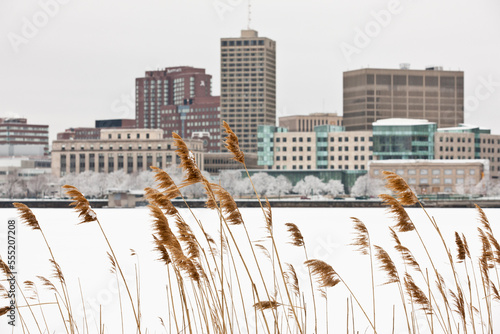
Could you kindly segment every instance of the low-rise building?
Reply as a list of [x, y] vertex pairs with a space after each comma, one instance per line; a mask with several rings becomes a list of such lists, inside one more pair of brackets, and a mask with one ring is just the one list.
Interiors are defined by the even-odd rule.
[[373, 159], [372, 131], [357, 131], [345, 132], [341, 126], [325, 125], [315, 126], [314, 132], [290, 131], [286, 128], [270, 126], [259, 126], [258, 138], [259, 142], [259, 166], [269, 169], [286, 170], [344, 169], [349, 170], [366, 170], [368, 162]]
[[[59, 177], [71, 173], [80, 173], [86, 171], [91, 171], [103, 173], [109, 173], [122, 169], [128, 173], [134, 173], [146, 170], [151, 166], [162, 168], [179, 165], [180, 161], [175, 152], [174, 139], [163, 139], [163, 130], [159, 129], [101, 129], [100, 138], [91, 140], [55, 140], [52, 145], [52, 173]], [[192, 152], [200, 169], [204, 169], [203, 142], [199, 140], [185, 139], [186, 144]]]
[[467, 188], [472, 188], [480, 182], [483, 177], [488, 177], [489, 165], [489, 161], [484, 159], [446, 160], [418, 160], [409, 159], [405, 160], [394, 160], [374, 161], [369, 164], [369, 176], [383, 178], [383, 171], [391, 171], [403, 177], [412, 188], [419, 194], [456, 193], [467, 193]]
[[[234, 160], [234, 155], [229, 152], [222, 152], [218, 153], [204, 153], [204, 170], [212, 174], [217, 174], [224, 170], [231, 170], [240, 169], [243, 167], [242, 164]], [[248, 169], [253, 169], [258, 168], [257, 161], [257, 154], [253, 153], [246, 153], [245, 156], [245, 164]]]

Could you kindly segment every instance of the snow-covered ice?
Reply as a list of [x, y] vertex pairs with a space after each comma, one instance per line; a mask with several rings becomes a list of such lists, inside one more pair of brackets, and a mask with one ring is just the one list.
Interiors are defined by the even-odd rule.
[[[276, 240], [282, 260], [295, 266], [305, 293], [309, 291], [303, 251], [289, 244], [289, 236], [283, 224], [290, 222], [297, 224], [303, 234], [310, 257], [326, 261], [344, 278], [371, 316], [371, 284], [368, 257], [361, 255], [351, 246], [353, 234], [351, 217], [356, 217], [363, 221], [369, 230], [372, 243], [384, 247], [396, 262], [401, 263], [389, 235], [388, 226], [393, 226], [393, 221], [383, 208], [277, 208], [272, 211]], [[85, 301], [90, 332], [96, 332], [99, 321], [99, 305], [102, 305], [102, 316], [108, 333], [121, 332], [120, 317], [116, 278], [110, 271], [110, 264], [106, 254], [107, 246], [95, 222], [77, 225], [79, 215], [71, 209], [33, 209], [59, 263], [68, 283], [79, 327], [83, 326], [83, 316], [79, 288], [80, 281]], [[151, 219], [148, 208], [129, 209], [94, 209], [117, 255], [125, 274], [134, 288], [136, 265], [140, 272], [142, 324], [151, 333], [164, 333], [158, 317], [162, 317], [167, 323], [168, 313], [165, 298], [166, 271], [164, 266], [155, 259], [159, 256], [153, 251]], [[35, 275], [52, 276], [48, 252], [38, 231], [33, 231], [19, 223], [18, 244], [18, 268], [20, 281], [31, 280], [36, 281]], [[450, 249], [455, 254], [454, 230], [466, 234], [473, 257], [479, 257], [480, 247], [477, 238], [477, 211], [473, 209], [428, 209], [429, 213], [436, 219]], [[394, 284], [382, 285], [387, 277], [377, 269], [376, 275], [377, 323], [378, 333], [389, 333], [392, 327], [392, 306], [396, 305], [396, 333], [406, 333], [406, 324], [402, 319], [401, 303], [397, 288]], [[444, 278], [449, 287], [453, 286], [443, 246], [422, 210], [418, 209], [407, 209], [424, 239], [438, 268], [442, 266]], [[339, 285], [328, 290], [330, 333], [345, 332], [346, 320], [346, 289]], [[244, 207], [241, 212], [253, 239], [263, 239], [266, 235], [262, 210]], [[192, 209], [209, 233], [216, 237], [219, 226], [219, 220], [215, 212], [205, 209]], [[2, 209], [0, 225], [0, 255], [6, 259], [7, 218], [18, 216], [14, 209]], [[410, 248], [421, 263], [426, 263], [426, 257], [413, 233], [400, 234], [401, 241]], [[500, 235], [500, 209], [485, 209], [498, 239]], [[319, 333], [325, 333], [324, 300], [317, 294], [319, 321]], [[248, 252], [248, 247], [240, 226], [234, 226], [235, 235], [244, 252]], [[354, 306], [358, 329], [363, 334], [368, 327], [359, 309]], [[48, 324], [51, 332], [61, 333], [65, 331], [60, 318], [54, 317], [58, 320]], [[11, 331], [5, 316], [0, 318], [0, 333], [7, 333]], [[193, 217], [183, 208], [180, 212], [191, 226], [196, 226]], [[32, 332], [37, 332], [27, 310], [23, 310], [23, 314]], [[122, 288], [124, 313], [131, 315], [130, 306]], [[421, 333], [429, 332], [424, 315], [419, 320]], [[133, 333], [134, 319], [130, 316], [124, 322], [129, 325], [127, 333]], [[44, 300], [53, 300], [53, 296], [40, 286]], [[44, 308], [46, 313], [57, 312], [56, 306], [49, 305]], [[493, 318], [500, 319], [500, 309], [497, 304]], [[308, 322], [308, 333], [312, 332], [312, 314]], [[21, 327], [17, 327], [16, 333], [21, 333]], [[137, 254], [132, 257], [131, 248]], [[268, 267], [267, 274], [272, 275]]]

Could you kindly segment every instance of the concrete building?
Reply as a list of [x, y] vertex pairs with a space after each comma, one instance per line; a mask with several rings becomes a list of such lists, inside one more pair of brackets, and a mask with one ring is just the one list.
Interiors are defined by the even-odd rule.
[[491, 134], [491, 130], [463, 124], [457, 127], [437, 129], [435, 136], [435, 158], [447, 160], [452, 159], [486, 159], [490, 162], [489, 167], [490, 176], [494, 179], [500, 178], [500, 135]]
[[49, 153], [49, 142], [48, 125], [31, 124], [27, 123], [27, 118], [0, 118], [0, 156], [21, 156], [26, 155], [35, 156]]
[[463, 85], [464, 75], [463, 71], [445, 71], [440, 67], [430, 67], [425, 70], [410, 70], [408, 64], [402, 64], [401, 69], [363, 69], [344, 72], [343, 77], [343, 121], [347, 131], [362, 130], [372, 130], [372, 123], [382, 119], [399, 118], [426, 119], [437, 124], [438, 127], [453, 127], [464, 122], [464, 90]]
[[382, 171], [392, 171], [403, 177], [412, 188], [420, 195], [426, 194], [449, 193], [468, 193], [468, 188], [472, 188], [479, 183], [485, 174], [487, 175], [489, 168], [489, 160], [475, 160], [396, 160], [374, 161], [369, 164], [369, 174], [373, 177], [383, 177]]
[[[234, 160], [233, 159], [234, 155], [229, 152], [221, 152], [217, 153], [204, 153], [204, 170], [212, 174], [218, 174], [224, 170], [231, 170], [240, 169], [243, 167], [242, 164]], [[258, 168], [257, 161], [257, 154], [253, 153], [245, 154], [245, 165], [250, 169]]]
[[289, 131], [296, 132], [313, 132], [315, 127], [321, 125], [329, 125], [342, 126], [343, 124], [342, 116], [340, 116], [335, 113], [314, 113], [307, 115], [298, 115], [279, 117], [279, 127], [287, 128]]
[[269, 38], [259, 37], [256, 30], [242, 30], [241, 37], [227, 38], [221, 38], [221, 118], [227, 122], [238, 137], [241, 149], [246, 153], [257, 153], [257, 125], [276, 125], [276, 43]]
[[367, 170], [368, 162], [373, 159], [372, 131], [355, 131], [349, 132], [343, 131], [343, 127], [330, 125], [324, 125], [316, 126], [314, 132], [292, 132], [285, 128], [260, 125], [259, 130], [259, 165], [265, 168], [283, 170], [305, 170], [328, 169], [361, 170]]
[[156, 71], [147, 71], [144, 77], [136, 79], [136, 128], [162, 129], [166, 138], [170, 138], [173, 132], [184, 138], [191, 138], [194, 133], [204, 132], [210, 134], [206, 147], [207, 152], [220, 152], [220, 132], [220, 98], [216, 96], [211, 96], [211, 75], [205, 73], [204, 69], [185, 66], [171, 67]]
[[[59, 177], [71, 173], [80, 173], [86, 171], [91, 171], [103, 173], [109, 173], [122, 169], [128, 173], [135, 173], [147, 169], [151, 166], [165, 168], [174, 165], [179, 165], [180, 161], [176, 154], [173, 139], [163, 139], [163, 130], [157, 129], [101, 129], [100, 139], [88, 140], [55, 140], [52, 145], [52, 173]], [[203, 143], [199, 140], [184, 140], [193, 153], [199, 167], [203, 170]]]

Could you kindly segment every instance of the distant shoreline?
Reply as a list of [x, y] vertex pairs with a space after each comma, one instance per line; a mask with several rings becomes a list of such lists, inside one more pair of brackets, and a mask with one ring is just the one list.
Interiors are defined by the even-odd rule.
[[[364, 208], [385, 207], [379, 199], [357, 200], [288, 200], [269, 200], [270, 204], [272, 208], [339, 208], [343, 207], [348, 208]], [[474, 200], [423, 200], [424, 206], [428, 208], [474, 208], [476, 204], [483, 208], [500, 208], [500, 199], [476, 199]], [[13, 208], [12, 203], [17, 202], [23, 203], [27, 205], [31, 208], [68, 208], [72, 201], [63, 199], [0, 199], [0, 208]], [[256, 199], [248, 200], [250, 199], [240, 200], [237, 199], [236, 202], [239, 208], [245, 208], [260, 207], [259, 203]], [[108, 200], [98, 200], [89, 200], [90, 204], [93, 208], [108, 208]], [[187, 200], [188, 205], [192, 208], [200, 208], [205, 207], [205, 200]], [[186, 207], [186, 203], [181, 200], [173, 200], [172, 203], [177, 207], [182, 208]], [[140, 208], [145, 206], [136, 206]]]

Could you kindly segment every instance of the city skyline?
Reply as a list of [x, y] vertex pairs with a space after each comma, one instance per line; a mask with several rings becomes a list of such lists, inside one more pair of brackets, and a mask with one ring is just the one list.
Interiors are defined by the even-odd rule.
[[[247, 28], [247, 1], [193, 1], [189, 3], [137, 4], [128, 1], [102, 4], [92, 1], [81, 3], [59, 0], [21, 3], [4, 2], [0, 6], [0, 32], [4, 37], [0, 43], [4, 51], [0, 57], [0, 117], [12, 116], [27, 117], [32, 124], [50, 124], [50, 139], [68, 127], [92, 126], [95, 119], [135, 118], [134, 80], [148, 70], [184, 65], [205, 68], [213, 77], [212, 95], [220, 96], [220, 38], [239, 36], [241, 30]], [[361, 4], [290, 1], [285, 6], [276, 1], [267, 2], [253, 0], [251, 28], [277, 42], [277, 117], [318, 112], [342, 112], [342, 72], [363, 68], [398, 68], [400, 63], [410, 63], [412, 69], [423, 69], [429, 65], [443, 66], [445, 70], [463, 70], [465, 78], [465, 122], [491, 128], [493, 133], [500, 133], [500, 125], [495, 114], [500, 106], [500, 69], [495, 61], [500, 55], [500, 47], [493, 42], [500, 32], [500, 23], [496, 18], [500, 4], [488, 0], [472, 5], [464, 1], [435, 3], [430, 1], [365, 1]]]

